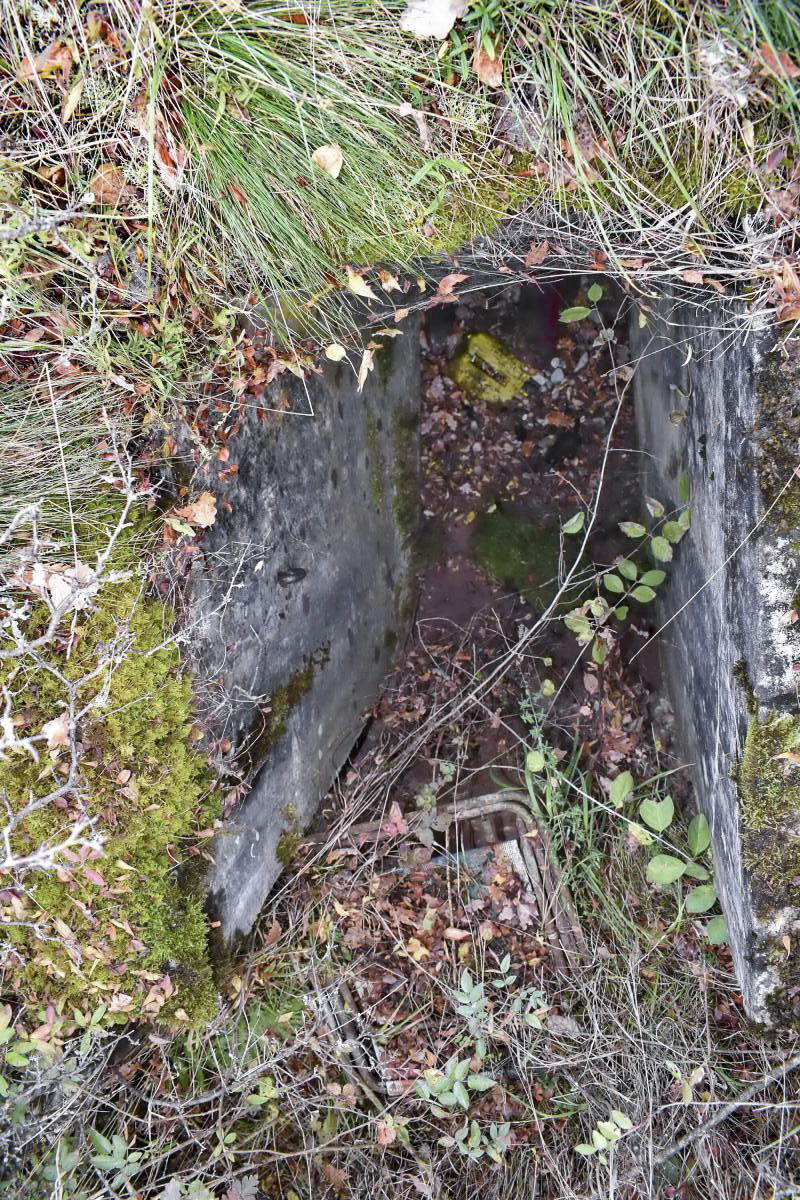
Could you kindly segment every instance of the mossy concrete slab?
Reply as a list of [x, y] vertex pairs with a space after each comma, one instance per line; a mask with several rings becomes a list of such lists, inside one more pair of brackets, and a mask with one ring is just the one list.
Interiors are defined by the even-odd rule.
[[485, 332], [477, 332], [469, 335], [465, 349], [451, 361], [449, 372], [454, 382], [472, 397], [490, 404], [504, 406], [510, 404], [523, 389], [531, 374], [527, 368], [502, 342]]
[[662, 659], [687, 762], [693, 762], [697, 796], [711, 823], [716, 882], [729, 927], [731, 949], [747, 1009], [753, 1018], [777, 1026], [800, 1024], [800, 798], [797, 762], [792, 758], [800, 717], [795, 664], [800, 660], [800, 637], [791, 617], [800, 580], [800, 483], [792, 474], [797, 462], [797, 440], [785, 430], [799, 410], [798, 377], [770, 353], [775, 336], [767, 329], [747, 333], [741, 312], [708, 296], [700, 308], [666, 298], [655, 305], [642, 326], [634, 310], [631, 331], [633, 354], [641, 359], [636, 374], [636, 414], [645, 492], [679, 508], [687, 481], [691, 489], [692, 527], [677, 549], [658, 615], [668, 624], [660, 635]]
[[219, 735], [231, 741], [230, 757], [252, 777], [252, 785], [214, 843], [210, 883], [212, 907], [227, 940], [249, 930], [269, 892], [353, 746], [410, 613], [412, 545], [418, 499], [418, 421], [420, 378], [418, 326], [388, 344], [382, 371], [373, 370], [360, 394], [348, 362], [328, 365], [323, 376], [272, 384], [263, 404], [283, 412], [245, 411], [239, 431], [228, 440], [229, 461], [239, 467], [218, 496], [217, 521], [205, 534], [193, 582], [192, 615], [197, 624], [194, 655]]

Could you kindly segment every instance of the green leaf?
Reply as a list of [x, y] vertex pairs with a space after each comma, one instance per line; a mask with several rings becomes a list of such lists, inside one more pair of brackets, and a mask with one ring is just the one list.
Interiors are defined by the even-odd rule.
[[629, 1116], [622, 1111], [614, 1109], [611, 1114], [612, 1118], [619, 1128], [623, 1130], [629, 1130], [633, 1127], [633, 1123]]
[[[457, 1102], [457, 1098], [455, 1092], [455, 1088], [454, 1090], [445, 1092], [437, 1096], [438, 1103], [447, 1107], [453, 1107]], [[463, 1084], [457, 1085], [463, 1088]]]
[[709, 871], [699, 863], [693, 862], [686, 863], [685, 875], [693, 879], [700, 881], [707, 881], [710, 877]]
[[691, 511], [689, 508], [685, 508], [678, 514], [677, 522], [681, 529], [685, 532], [691, 527]]
[[648, 881], [658, 886], [665, 887], [676, 881], [684, 874], [686, 864], [675, 857], [667, 854], [658, 854], [652, 858], [648, 864], [646, 873]]
[[653, 569], [644, 573], [641, 577], [640, 582], [645, 585], [653, 587], [657, 587], [663, 582], [666, 577], [665, 572], [658, 569]]
[[591, 308], [584, 306], [575, 306], [564, 309], [560, 314], [559, 320], [563, 323], [571, 323], [585, 319], [591, 312]]
[[724, 916], [718, 915], [711, 919], [708, 923], [705, 930], [705, 935], [708, 941], [712, 944], [722, 944], [728, 941], [728, 933], [727, 924]]
[[638, 585], [631, 593], [632, 597], [641, 603], [647, 603], [653, 600], [656, 595], [655, 591], [650, 587], [645, 585]]
[[679, 479], [678, 489], [680, 497], [684, 504], [688, 504], [691, 497], [691, 487], [688, 474], [684, 472]]
[[662, 529], [663, 535], [670, 543], [677, 544], [681, 539], [686, 531], [677, 521], [666, 521]]
[[95, 1149], [102, 1154], [109, 1155], [113, 1153], [113, 1147], [111, 1141], [105, 1137], [94, 1128], [89, 1128], [88, 1135], [90, 1140]]
[[638, 568], [635, 562], [628, 559], [624, 559], [616, 564], [617, 569], [621, 575], [631, 581], [637, 580], [638, 572]]
[[659, 501], [651, 497], [646, 497], [645, 500], [646, 506], [651, 516], [657, 520], [663, 517], [665, 512], [664, 505]]
[[591, 653], [592, 661], [601, 666], [608, 654], [608, 647], [605, 641], [597, 637], [594, 640]]
[[612, 784], [610, 796], [612, 804], [617, 808], [621, 808], [626, 798], [632, 790], [634, 785], [633, 777], [629, 771], [623, 771], [614, 780]]
[[658, 833], [662, 832], [668, 828], [672, 822], [674, 815], [674, 805], [672, 797], [668, 795], [663, 800], [659, 801], [648, 799], [641, 804], [639, 812], [642, 819], [649, 828]]
[[587, 1157], [596, 1154], [596, 1149], [594, 1146], [583, 1143], [575, 1146], [575, 1152]]
[[601, 1135], [611, 1142], [615, 1141], [619, 1136], [619, 1130], [615, 1123], [611, 1121], [602, 1121], [597, 1123], [597, 1128]]
[[592, 1140], [593, 1144], [597, 1150], [604, 1150], [608, 1148], [608, 1138], [607, 1140], [597, 1128], [592, 1131]]
[[710, 831], [707, 819], [704, 814], [700, 813], [691, 820], [687, 832], [687, 837], [689, 848], [692, 854], [696, 856], [705, 852], [710, 844]]
[[538, 750], [530, 750], [526, 757], [526, 766], [527, 770], [533, 773], [539, 773], [545, 768], [545, 758], [542, 752]]
[[578, 511], [562, 525], [562, 532], [569, 535], [578, 533], [583, 529], [585, 521], [585, 511]]
[[485, 1091], [495, 1086], [495, 1080], [488, 1076], [480, 1074], [470, 1074], [466, 1080], [469, 1090]]
[[466, 1088], [463, 1082], [458, 1081], [453, 1085], [452, 1093], [457, 1101], [465, 1111], [469, 1108], [469, 1096]]
[[625, 586], [621, 578], [610, 571], [603, 576], [603, 581], [604, 585], [609, 592], [621, 594], [625, 592]]
[[460, 1082], [464, 1081], [469, 1073], [470, 1059], [464, 1059], [457, 1063], [453, 1073], [454, 1079]]
[[620, 522], [619, 527], [625, 536], [633, 539], [645, 537], [647, 532], [646, 527], [639, 523], [633, 522]]
[[587, 292], [587, 297], [594, 305], [601, 299], [604, 293], [604, 289], [597, 283], [593, 283], [589, 288]]
[[615, 608], [614, 613], [615, 617], [620, 621], [626, 621], [629, 611], [629, 606], [625, 605], [622, 605]]
[[653, 844], [653, 838], [651, 834], [640, 825], [634, 822], [630, 822], [628, 826], [628, 832], [639, 845], [647, 847]]
[[693, 888], [688, 894], [685, 901], [685, 907], [687, 912], [694, 914], [701, 914], [707, 912], [717, 900], [717, 894], [713, 884], [705, 884]]
[[672, 547], [665, 537], [659, 536], [655, 536], [651, 538], [651, 550], [655, 559], [662, 562], [668, 562], [672, 560], [673, 554]]

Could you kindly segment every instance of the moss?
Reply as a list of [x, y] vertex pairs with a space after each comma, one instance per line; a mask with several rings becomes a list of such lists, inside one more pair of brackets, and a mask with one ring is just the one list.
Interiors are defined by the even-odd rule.
[[411, 539], [416, 532], [419, 505], [418, 436], [418, 415], [398, 405], [393, 414], [394, 460], [391, 476], [392, 490], [392, 508], [396, 526], [403, 539]]
[[557, 526], [535, 524], [513, 510], [498, 506], [495, 511], [481, 513], [475, 523], [471, 546], [473, 555], [489, 574], [506, 586], [520, 592], [535, 608], [544, 608], [554, 596], [558, 577], [561, 549], [560, 533]]
[[797, 903], [797, 877], [800, 873], [800, 765], [789, 756], [800, 752], [800, 716], [779, 714], [772, 712], [762, 720], [755, 716], [750, 724], [737, 774], [742, 815], [744, 863], [752, 875], [753, 891], [760, 917], [768, 919], [784, 906]]
[[796, 448], [800, 430], [800, 368], [785, 366], [774, 353], [761, 372], [757, 384], [757, 411], [752, 437], [761, 450], [758, 459], [759, 483], [765, 508], [770, 509], [769, 523], [780, 532], [800, 528], [800, 479], [793, 475], [796, 465]]
[[748, 712], [754, 716], [758, 714], [758, 703], [749, 676], [746, 663], [743, 659], [739, 659], [732, 669], [733, 678], [745, 694], [746, 701]]
[[317, 669], [325, 665], [329, 658], [329, 646], [326, 642], [318, 648], [299, 669], [273, 691], [267, 704], [259, 709], [246, 734], [238, 757], [240, 766], [247, 772], [252, 772], [264, 762], [274, 745], [286, 732], [288, 716], [311, 688]]
[[472, 396], [491, 404], [503, 406], [508, 405], [522, 390], [531, 374], [523, 363], [512, 354], [503, 343], [483, 331], [469, 335], [465, 350], [453, 359], [449, 368], [450, 374], [457, 386]]
[[377, 424], [376, 420], [371, 411], [367, 410], [366, 418], [367, 424], [367, 444], [370, 461], [370, 487], [373, 504], [377, 513], [383, 512], [383, 480], [385, 472], [385, 462], [380, 447]]
[[394, 351], [393, 339], [389, 339], [378, 347], [374, 352], [374, 361], [378, 369], [378, 377], [381, 388], [386, 387], [390, 377]]
[[[87, 712], [77, 732], [82, 747], [77, 790], [59, 807], [51, 803], [24, 819], [13, 836], [18, 853], [61, 839], [65, 826], [85, 807], [107, 838], [103, 856], [89, 861], [74, 859], [55, 875], [33, 878], [25, 897], [26, 919], [39, 924], [39, 937], [31, 928], [17, 944], [19, 959], [11, 975], [18, 993], [29, 1003], [90, 1008], [104, 1000], [121, 1019], [158, 1016], [161, 1020], [181, 1010], [193, 1021], [205, 1020], [217, 1007], [207, 950], [200, 882], [182, 886], [173, 872], [194, 829], [210, 822], [217, 809], [205, 760], [190, 748], [191, 690], [175, 646], [164, 642], [174, 624], [174, 615], [161, 601], [141, 598], [138, 581], [108, 584], [100, 593], [97, 608], [79, 619], [70, 658], [64, 654], [66, 639], [47, 648], [48, 665], [27, 670], [23, 733], [36, 732], [62, 709], [64, 691], [51, 669], [56, 668], [70, 681], [80, 681], [121, 635], [129, 637], [133, 646], [110, 677], [107, 704]], [[20, 808], [30, 796], [46, 795], [60, 781], [58, 757], [35, 764], [29, 756], [16, 755], [0, 764], [0, 785], [13, 808]], [[160, 1011], [153, 1003], [165, 974], [175, 992]], [[79, 703], [86, 705], [101, 689], [97, 679], [79, 687]], [[31, 618], [33, 630], [43, 615], [35, 613]]]
[[285, 867], [289, 866], [294, 858], [298, 849], [302, 842], [302, 835], [297, 829], [286, 829], [282, 834], [279, 840], [276, 850], [276, 856], [281, 864]]

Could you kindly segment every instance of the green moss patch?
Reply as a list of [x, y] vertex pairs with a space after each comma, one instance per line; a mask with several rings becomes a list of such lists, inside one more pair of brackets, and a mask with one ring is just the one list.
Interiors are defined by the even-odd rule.
[[777, 910], [791, 904], [797, 904], [800, 869], [800, 765], [794, 756], [800, 755], [800, 716], [771, 714], [762, 720], [755, 716], [750, 724], [738, 773], [739, 792], [742, 810], [744, 863], [752, 873], [754, 898], [760, 916], [768, 920]]
[[519, 592], [536, 608], [545, 608], [555, 595], [561, 559], [561, 541], [558, 526], [538, 525], [513, 511], [498, 508], [491, 512], [482, 513], [475, 523], [471, 546], [473, 555], [489, 574], [506, 586]]
[[466, 349], [454, 358], [449, 368], [452, 379], [461, 389], [475, 398], [491, 404], [503, 406], [508, 405], [523, 389], [531, 373], [521, 361], [513, 355], [503, 343], [484, 332], [477, 332], [468, 336]]
[[[119, 1019], [160, 1017], [194, 1021], [208, 1017], [217, 1006], [208, 958], [201, 878], [191, 884], [179, 881], [178, 870], [193, 832], [209, 822], [216, 810], [205, 760], [191, 748], [191, 688], [176, 646], [168, 642], [175, 617], [160, 600], [143, 598], [138, 580], [105, 585], [95, 610], [78, 616], [70, 656], [66, 652], [70, 623], [65, 621], [64, 636], [44, 649], [41, 665], [26, 663], [20, 735], [33, 735], [62, 711], [65, 690], [53, 671], [70, 681], [82, 680], [122, 640], [130, 646], [107, 680], [100, 674], [79, 688], [80, 706], [102, 697], [78, 724], [80, 751], [77, 787], [57, 802], [40, 808], [22, 822], [13, 836], [13, 848], [22, 855], [38, 846], [61, 842], [70, 823], [86, 811], [97, 820], [97, 830], [107, 837], [101, 855], [68, 854], [53, 875], [29, 874], [24, 892], [0, 892], [0, 914], [11, 924], [4, 934], [12, 961], [11, 978], [18, 994], [26, 1003], [53, 1003], [59, 1012], [75, 1007], [87, 1011], [104, 1002]], [[67, 750], [57, 747], [36, 762], [28, 753], [17, 753], [0, 763], [0, 788], [15, 812], [33, 798], [49, 794], [63, 780]], [[2, 667], [3, 683], [19, 694], [13, 662]], [[32, 627], [46, 618], [34, 615]]]

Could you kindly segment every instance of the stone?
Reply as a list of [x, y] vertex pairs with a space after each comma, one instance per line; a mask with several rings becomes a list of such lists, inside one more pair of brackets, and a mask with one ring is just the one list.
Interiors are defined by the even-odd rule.
[[800, 406], [800, 374], [785, 370], [771, 348], [775, 334], [739, 332], [745, 324], [710, 297], [701, 309], [667, 296], [657, 303], [641, 329], [635, 310], [631, 324], [638, 438], [642, 454], [644, 492], [677, 509], [683, 506], [687, 482], [691, 492], [691, 529], [677, 546], [661, 597], [659, 643], [682, 749], [693, 768], [698, 802], [711, 824], [715, 881], [727, 920], [731, 950], [748, 1014], [766, 1025], [785, 1026], [800, 1022], [800, 715], [795, 664], [800, 660], [800, 623], [793, 623], [800, 569], [800, 484], [793, 472], [798, 461], [797, 437], [789, 435]]
[[348, 362], [325, 365], [324, 374], [303, 381], [283, 376], [269, 387], [261, 416], [254, 406], [245, 410], [239, 430], [228, 441], [229, 461], [239, 468], [218, 491], [217, 520], [202, 539], [203, 570], [193, 576], [190, 619], [196, 671], [219, 737], [231, 741], [230, 762], [253, 783], [213, 843], [209, 909], [227, 943], [251, 928], [267, 896], [352, 749], [410, 617], [412, 546], [418, 499], [419, 328], [412, 329], [376, 355], [376, 365], [360, 394]]

